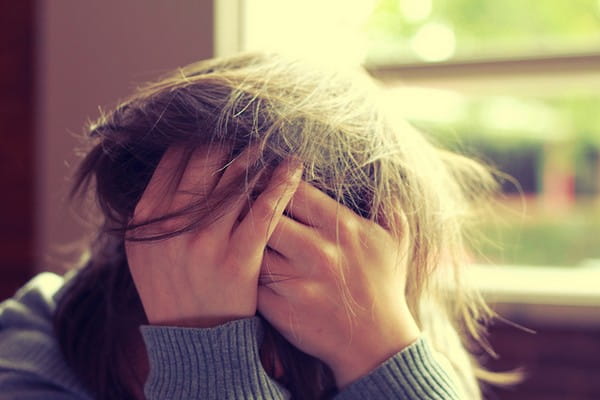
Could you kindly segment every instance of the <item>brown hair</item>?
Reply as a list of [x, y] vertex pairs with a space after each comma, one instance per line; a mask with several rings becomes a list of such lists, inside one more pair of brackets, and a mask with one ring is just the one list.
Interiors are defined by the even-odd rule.
[[[98, 398], [133, 398], [130, 382], [136, 378], [142, 386], [143, 377], [131, 370], [127, 360], [132, 349], [142, 346], [137, 327], [146, 320], [128, 269], [124, 248], [124, 240], [154, 240], [188, 231], [217, 219], [236, 196], [252, 196], [255, 176], [292, 154], [304, 163], [304, 179], [363, 216], [389, 226], [393, 230], [401, 229], [396, 207], [401, 206], [410, 234], [407, 293], [410, 309], [436, 350], [452, 365], [469, 399], [481, 398], [475, 376], [490, 378], [466, 348], [475, 341], [484, 345], [484, 324], [492, 314], [480, 297], [463, 283], [462, 272], [465, 263], [464, 226], [475, 210], [474, 206], [497, 187], [491, 174], [477, 162], [432, 146], [417, 130], [394, 117], [380, 100], [378, 89], [365, 74], [327, 70], [274, 55], [248, 54], [196, 63], [140, 90], [90, 127], [92, 146], [76, 172], [73, 195], [85, 193], [94, 185], [96, 199], [102, 213], [98, 235], [91, 246], [88, 260], [62, 296], [54, 321], [60, 345], [69, 364]], [[162, 155], [169, 146], [180, 145], [188, 149], [188, 155], [200, 146], [224, 146], [232, 159], [252, 143], [259, 147], [261, 158], [254, 168], [224, 191], [172, 215], [158, 216], [142, 225], [185, 214], [187, 224], [155, 237], [133, 236], [135, 226], [128, 225], [134, 209]], [[266, 348], [278, 354], [284, 365], [283, 381], [295, 399], [324, 398], [336, 390], [328, 366], [291, 346], [274, 329], [267, 327]], [[187, 160], [185, 156], [176, 175], [183, 173]]]

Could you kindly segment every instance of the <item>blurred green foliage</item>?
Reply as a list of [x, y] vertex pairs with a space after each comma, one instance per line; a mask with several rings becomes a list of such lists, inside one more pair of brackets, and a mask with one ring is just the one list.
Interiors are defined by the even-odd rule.
[[576, 266], [588, 259], [600, 259], [600, 203], [580, 204], [566, 212], [559, 212], [528, 210], [522, 212], [502, 213], [503, 207], [496, 208], [497, 215], [481, 224], [482, 237], [474, 243], [477, 250], [476, 258], [480, 262], [507, 264], [558, 266]]
[[[460, 59], [507, 57], [524, 57], [549, 54], [568, 54], [580, 52], [591, 52], [600, 50], [600, 2], [595, 0], [378, 0], [367, 26], [367, 32], [371, 42], [369, 60], [376, 63], [397, 62], [408, 62], [419, 60], [418, 55], [410, 49], [410, 41], [422, 26], [431, 22], [441, 23], [451, 28], [454, 32], [457, 46], [453, 58]], [[406, 11], [416, 5], [422, 8], [430, 5], [430, 12], [420, 14], [418, 19]]]
[[513, 147], [517, 145], [527, 146], [533, 144], [541, 145], [551, 140], [556, 140], [555, 133], [550, 130], [561, 130], [559, 140], [565, 142], [577, 142], [579, 146], [589, 146], [600, 148], [600, 95], [573, 96], [565, 95], [560, 97], [538, 98], [532, 96], [528, 97], [519, 96], [517, 105], [522, 109], [529, 107], [545, 108], [547, 113], [555, 120], [563, 122], [563, 126], [555, 126], [548, 130], [533, 125], [527, 129], [521, 129], [517, 128], [509, 129], [495, 125], [486, 120], [482, 115], [485, 109], [489, 109], [494, 97], [471, 98], [464, 106], [463, 118], [450, 123], [446, 121], [442, 124], [434, 119], [417, 119], [407, 116], [412, 122], [424, 131], [431, 133], [447, 145], [454, 145], [467, 139], [477, 141], [488, 136], [498, 147]]
[[[473, 238], [476, 259], [481, 262], [538, 265], [576, 265], [589, 258], [600, 258], [600, 97], [595, 93], [573, 95], [566, 87], [565, 92], [551, 97], [539, 97], [535, 95], [466, 97], [460, 98], [461, 116], [455, 120], [436, 119], [435, 109], [407, 118], [439, 144], [478, 158], [512, 175], [521, 183], [521, 187], [508, 181], [502, 187], [507, 197], [498, 200], [495, 217], [481, 219], [480, 234]], [[435, 61], [538, 57], [600, 52], [600, 0], [378, 0], [366, 28], [369, 41], [367, 64], [394, 64], [426, 62], [428, 52], [419, 50], [440, 50], [442, 55]], [[557, 171], [573, 175], [573, 193], [563, 193], [558, 195], [576, 196], [573, 203], [552, 208], [553, 199], [544, 194], [543, 181]], [[445, 27], [427, 35], [425, 40], [418, 41], [419, 35], [430, 25]], [[449, 53], [435, 48], [441, 41], [454, 47]], [[433, 105], [428, 100], [431, 93], [425, 93], [420, 101], [427, 110]], [[516, 211], [514, 204], [526, 199], [529, 207]], [[521, 188], [527, 196], [519, 198]]]
[[547, 99], [544, 100], [549, 106], [554, 108], [557, 113], [561, 113], [571, 124], [574, 137], [584, 146], [595, 146], [600, 148], [600, 97], [597, 95], [593, 96], [567, 96], [559, 98]]

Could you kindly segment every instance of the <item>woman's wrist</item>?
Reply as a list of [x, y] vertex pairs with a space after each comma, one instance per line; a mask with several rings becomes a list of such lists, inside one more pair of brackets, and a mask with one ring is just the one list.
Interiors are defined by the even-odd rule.
[[414, 319], [411, 317], [406, 319], [402, 325], [401, 332], [389, 335], [374, 335], [369, 338], [362, 347], [357, 346], [345, 351], [343, 355], [337, 360], [328, 364], [333, 372], [338, 388], [342, 389], [357, 380], [367, 375], [376, 369], [387, 360], [413, 343], [420, 337], [420, 331]]
[[212, 316], [188, 318], [182, 318], [167, 320], [149, 320], [150, 325], [159, 326], [171, 327], [194, 328], [204, 329], [217, 327], [226, 324], [230, 322], [250, 318], [254, 315], [249, 315], [247, 316]]

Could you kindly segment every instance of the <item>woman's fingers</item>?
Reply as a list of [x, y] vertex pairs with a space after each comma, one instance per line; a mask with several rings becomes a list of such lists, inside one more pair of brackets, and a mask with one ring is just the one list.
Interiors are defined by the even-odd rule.
[[259, 278], [259, 285], [270, 286], [273, 290], [279, 283], [284, 283], [292, 279], [294, 279], [296, 274], [292, 265], [282, 256], [275, 251], [268, 248], [264, 252]]
[[201, 147], [193, 152], [190, 157], [185, 171], [179, 183], [174, 201], [172, 209], [176, 210], [184, 207], [199, 198], [208, 198], [213, 192], [218, 191], [225, 187], [240, 176], [246, 173], [249, 168], [256, 160], [258, 155], [255, 146], [248, 147], [233, 160], [231, 162], [224, 164], [229, 152], [227, 148], [215, 146]]
[[171, 205], [173, 188], [168, 187], [173, 183], [173, 177], [183, 154], [183, 149], [179, 147], [170, 147], [162, 157], [136, 206], [134, 213], [133, 223], [137, 223], [145, 221], [153, 217], [156, 217], [168, 212]]
[[298, 162], [289, 159], [284, 161], [274, 170], [273, 175], [266, 188], [258, 197], [233, 234], [232, 239], [237, 245], [239, 259], [255, 260], [262, 256], [265, 248], [275, 228], [279, 222], [287, 205], [296, 190], [301, 179], [302, 169]]
[[317, 188], [306, 182], [300, 182], [297, 190], [287, 210], [293, 217], [304, 224], [312, 227], [323, 228], [335, 227], [338, 219], [343, 217], [348, 210], [342, 205]]
[[[248, 171], [257, 160], [259, 155], [258, 149], [255, 145], [247, 148], [228, 164], [222, 167], [224, 171], [213, 191], [217, 193], [222, 189], [228, 186], [242, 175], [247, 174]], [[241, 196], [231, 206], [229, 210], [220, 218], [217, 224], [212, 231], [221, 231], [231, 233], [232, 229], [237, 221], [242, 210], [247, 207], [248, 201], [247, 196]]]
[[[223, 150], [218, 148], [201, 147], [191, 152], [181, 147], [177, 151], [178, 162], [170, 172], [171, 176], [173, 180], [177, 179], [175, 188], [168, 188], [172, 195], [169, 211], [174, 212], [180, 211], [201, 198], [207, 197], [218, 180], [218, 176], [213, 173], [222, 165], [225, 154]], [[185, 166], [185, 169], [179, 176], [177, 172], [179, 168]]]
[[178, 187], [178, 191], [184, 192], [194, 192], [198, 194], [206, 196], [211, 191], [218, 181], [218, 174], [214, 173], [223, 165], [224, 159], [227, 153], [226, 149], [214, 146], [211, 147], [206, 146], [195, 149], [190, 155], [188, 160], [182, 160], [187, 163], [186, 168], [184, 173], [181, 177]]
[[279, 330], [284, 327], [281, 321], [290, 321], [290, 317], [289, 300], [277, 293], [272, 286], [264, 285], [258, 286], [257, 299], [257, 309], [265, 319], [271, 323], [275, 328]]
[[315, 230], [315, 229], [301, 223], [283, 215], [280, 219], [271, 236], [268, 242], [268, 246], [282, 255], [286, 258], [297, 259], [301, 259], [306, 253], [313, 241], [317, 240], [315, 235], [319, 234]]
[[240, 153], [235, 159], [218, 169], [224, 171], [217, 184], [214, 190], [217, 191], [229, 185], [241, 175], [247, 174], [250, 168], [257, 160], [260, 154], [257, 146], [249, 146]]

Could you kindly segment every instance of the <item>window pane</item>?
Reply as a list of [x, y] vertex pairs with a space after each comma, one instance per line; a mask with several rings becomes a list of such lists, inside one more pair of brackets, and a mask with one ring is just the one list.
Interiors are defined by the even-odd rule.
[[[598, 78], [591, 67], [583, 72], [573, 67], [578, 58], [570, 57], [570, 72], [543, 60], [535, 65], [534, 73], [520, 58], [593, 53], [600, 54], [600, 0], [347, 0], [288, 2], [273, 0], [244, 1], [245, 12], [243, 46], [245, 50], [272, 50], [350, 65], [362, 63], [373, 66], [391, 64], [388, 94], [396, 109], [405, 113], [406, 118], [441, 144], [483, 159], [515, 179], [505, 179], [492, 217], [483, 219], [485, 235], [474, 239], [473, 258], [479, 262], [542, 265], [577, 265], [591, 258], [600, 259], [600, 116], [597, 110], [600, 100], [597, 94]], [[497, 76], [495, 70], [475, 76], [447, 74], [439, 80], [436, 72], [420, 66], [394, 69], [393, 64], [482, 59], [517, 58]], [[399, 86], [407, 84], [457, 88], [456, 91]], [[403, 74], [414, 69], [428, 72], [411, 81]], [[505, 95], [466, 95], [461, 93], [501, 93]], [[448, 66], [442, 64], [433, 68], [448, 72]]]
[[600, 0], [555, 0], [551, 1], [531, 0], [378, 0], [367, 25], [368, 47], [368, 61], [373, 64], [379, 64], [490, 58], [519, 58], [536, 56], [593, 52], [600, 52]]
[[539, 265], [578, 265], [591, 258], [600, 258], [600, 117], [596, 110], [600, 101], [597, 96], [565, 96], [550, 98], [496, 96], [471, 97], [452, 92], [420, 88], [389, 89], [390, 99], [405, 116], [438, 143], [479, 158], [513, 177], [505, 180], [502, 187], [503, 195], [498, 198], [494, 208], [494, 214], [484, 219], [481, 227], [486, 235], [475, 239], [474, 258], [479, 262]]

